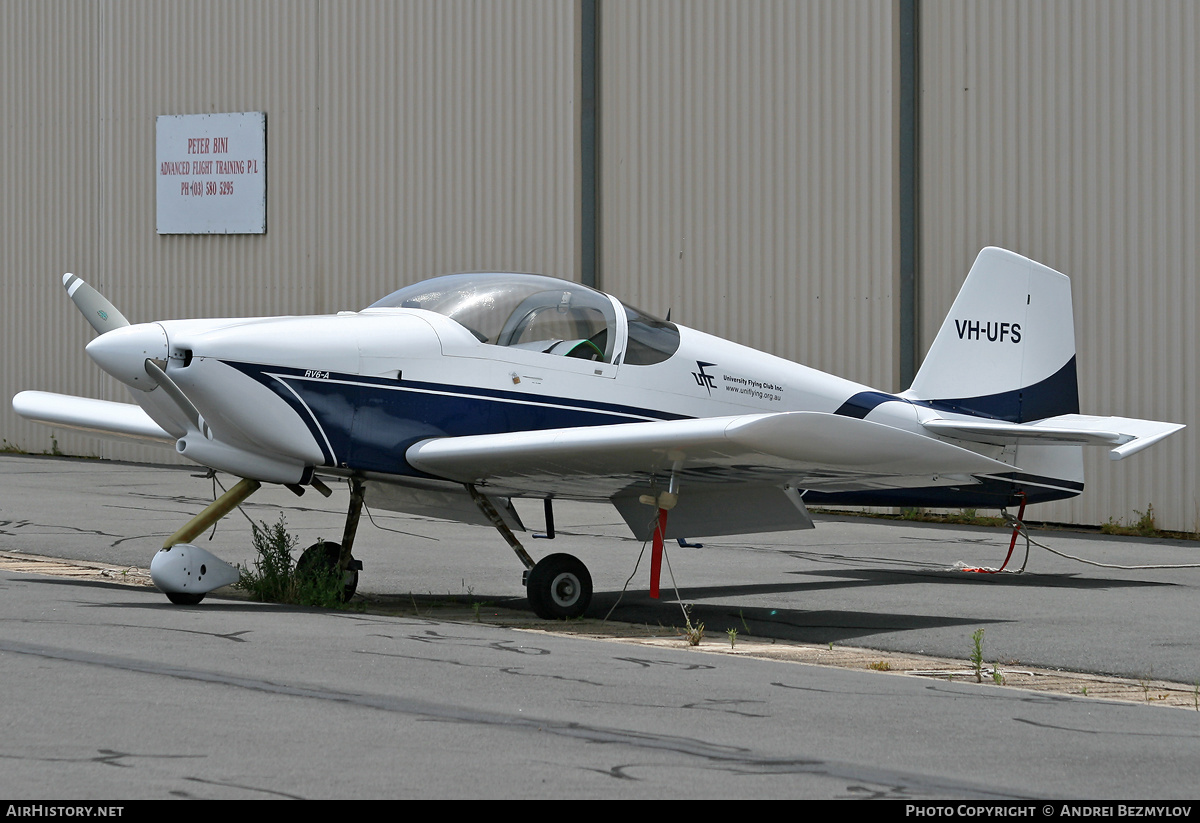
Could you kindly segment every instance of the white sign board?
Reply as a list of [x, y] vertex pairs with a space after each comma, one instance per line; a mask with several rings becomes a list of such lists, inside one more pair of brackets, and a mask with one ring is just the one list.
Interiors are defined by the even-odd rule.
[[157, 230], [159, 234], [260, 234], [266, 232], [266, 112], [247, 112], [188, 115], [161, 115], [156, 121]]

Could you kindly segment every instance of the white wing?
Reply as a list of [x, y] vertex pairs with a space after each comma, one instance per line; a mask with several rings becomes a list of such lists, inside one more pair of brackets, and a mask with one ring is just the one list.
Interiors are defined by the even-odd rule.
[[38, 391], [22, 391], [13, 398], [13, 408], [21, 417], [45, 424], [80, 430], [98, 435], [170, 445], [177, 440], [151, 419], [143, 409], [135, 405]]
[[675, 535], [714, 535], [812, 527], [798, 492], [956, 485], [975, 482], [970, 475], [1014, 470], [1013, 466], [926, 436], [859, 419], [816, 412], [779, 413], [428, 439], [411, 446], [405, 457], [411, 465], [429, 475], [484, 487], [490, 494], [544, 496], [613, 500], [637, 535], [646, 535], [652, 508], [636, 506], [640, 494], [665, 488], [673, 472], [679, 481], [679, 503], [669, 519]]

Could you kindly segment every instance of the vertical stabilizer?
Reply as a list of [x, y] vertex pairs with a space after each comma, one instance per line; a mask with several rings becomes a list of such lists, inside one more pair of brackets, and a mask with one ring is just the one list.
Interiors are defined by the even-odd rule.
[[909, 390], [902, 395], [940, 410], [1020, 423], [1079, 412], [1070, 281], [1065, 275], [1015, 253], [990, 246], [980, 252]]

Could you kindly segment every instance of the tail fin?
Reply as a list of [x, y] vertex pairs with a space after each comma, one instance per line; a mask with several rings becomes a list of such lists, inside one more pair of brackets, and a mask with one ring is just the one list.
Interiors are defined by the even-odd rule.
[[1079, 412], [1070, 282], [1066, 276], [1018, 254], [990, 246], [980, 252], [909, 390], [902, 395], [945, 412], [954, 412], [1019, 423]]

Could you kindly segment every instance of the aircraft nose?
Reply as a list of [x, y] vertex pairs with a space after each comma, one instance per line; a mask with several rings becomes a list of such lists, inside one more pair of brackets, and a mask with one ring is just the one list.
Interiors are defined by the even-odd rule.
[[92, 340], [86, 347], [87, 354], [105, 371], [127, 385], [145, 391], [151, 391], [157, 385], [147, 373], [144, 365], [147, 358], [166, 361], [169, 352], [168, 339], [164, 329], [159, 323], [144, 323], [118, 328], [107, 332]]

